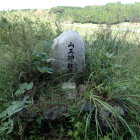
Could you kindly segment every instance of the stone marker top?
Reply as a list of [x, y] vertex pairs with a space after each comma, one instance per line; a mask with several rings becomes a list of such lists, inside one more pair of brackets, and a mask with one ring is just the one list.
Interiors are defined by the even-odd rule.
[[84, 42], [82, 38], [77, 31], [67, 30], [61, 34], [55, 39], [54, 38], [54, 42], [51, 48], [52, 50], [52, 55], [54, 59], [55, 57], [55, 61], [52, 62], [52, 67], [54, 70], [55, 71], [59, 73], [73, 73], [83, 71], [85, 64], [85, 53]]
[[[67, 30], [65, 31], [56, 38], [55, 38], [53, 42], [52, 49], [53, 49], [57, 46], [55, 45], [63, 44], [67, 43], [65, 42], [66, 40], [68, 44], [69, 43], [69, 39], [70, 40], [75, 42], [75, 39], [79, 39], [80, 42], [81, 40], [81, 44], [82, 42], [84, 46], [84, 44], [83, 39], [81, 37], [78, 32], [71, 30]], [[58, 43], [60, 44], [57, 44]]]

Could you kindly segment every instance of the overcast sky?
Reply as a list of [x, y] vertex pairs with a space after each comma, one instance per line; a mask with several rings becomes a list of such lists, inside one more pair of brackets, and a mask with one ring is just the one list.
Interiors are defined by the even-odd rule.
[[47, 9], [57, 6], [78, 6], [82, 7], [92, 5], [103, 5], [107, 3], [117, 2], [120, 1], [122, 3], [129, 3], [140, 2], [140, 0], [0, 0], [0, 10], [9, 9]]

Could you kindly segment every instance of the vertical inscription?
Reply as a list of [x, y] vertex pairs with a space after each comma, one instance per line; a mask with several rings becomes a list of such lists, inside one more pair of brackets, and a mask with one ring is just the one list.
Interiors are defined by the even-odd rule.
[[74, 71], [74, 62], [73, 64], [74, 56], [74, 50], [73, 52], [74, 48], [74, 45], [71, 41], [68, 45], [69, 50], [68, 53], [68, 58], [67, 56], [68, 64], [67, 65], [68, 73], [73, 73]]

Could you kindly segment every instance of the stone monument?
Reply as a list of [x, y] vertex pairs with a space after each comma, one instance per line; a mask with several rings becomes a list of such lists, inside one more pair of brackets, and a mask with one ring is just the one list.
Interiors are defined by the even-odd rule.
[[52, 52], [52, 56], [54, 59], [54, 61], [52, 63], [52, 67], [54, 71], [54, 72], [59, 73], [75, 73], [82, 72], [84, 70], [85, 64], [85, 51], [84, 42], [82, 38], [79, 34], [78, 32], [70, 30], [66, 30], [56, 38], [54, 40], [52, 47], [51, 46]]

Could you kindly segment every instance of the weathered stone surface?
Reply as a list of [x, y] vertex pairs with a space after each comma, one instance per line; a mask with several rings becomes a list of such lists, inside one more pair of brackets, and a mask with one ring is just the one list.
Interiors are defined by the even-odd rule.
[[[108, 110], [104, 109], [103, 109], [101, 110], [100, 110], [99, 114], [102, 125], [103, 126], [107, 128], [109, 128], [108, 123], [107, 124], [106, 118], [108, 118], [113, 122], [111, 123], [117, 124], [116, 120], [117, 122], [117, 116], [113, 114]], [[115, 100], [117, 101], [111, 101], [110, 104], [113, 108], [113, 110], [117, 112], [119, 115], [124, 117], [127, 113], [127, 110], [123, 102], [121, 101], [119, 101]]]
[[88, 102], [84, 103], [81, 105], [81, 107], [82, 111], [87, 112], [93, 111], [94, 107], [92, 103]]
[[68, 110], [64, 107], [55, 106], [55, 107], [48, 109], [43, 112], [43, 118], [47, 120], [55, 120], [59, 119], [59, 117], [63, 115], [63, 114]]
[[76, 97], [76, 92], [77, 94], [76, 87], [76, 83], [74, 82], [66, 82], [62, 84], [62, 89], [64, 94], [66, 98], [73, 99]]
[[62, 89], [65, 90], [76, 90], [76, 83], [74, 82], [64, 82], [62, 85]]
[[80, 35], [76, 32], [71, 30], [67, 30], [61, 34], [55, 39], [54, 38], [54, 42], [51, 48], [52, 50], [52, 56], [55, 60], [52, 63], [52, 67], [54, 71], [54, 72], [61, 73], [75, 73], [83, 71], [85, 66], [85, 53], [84, 42]]

